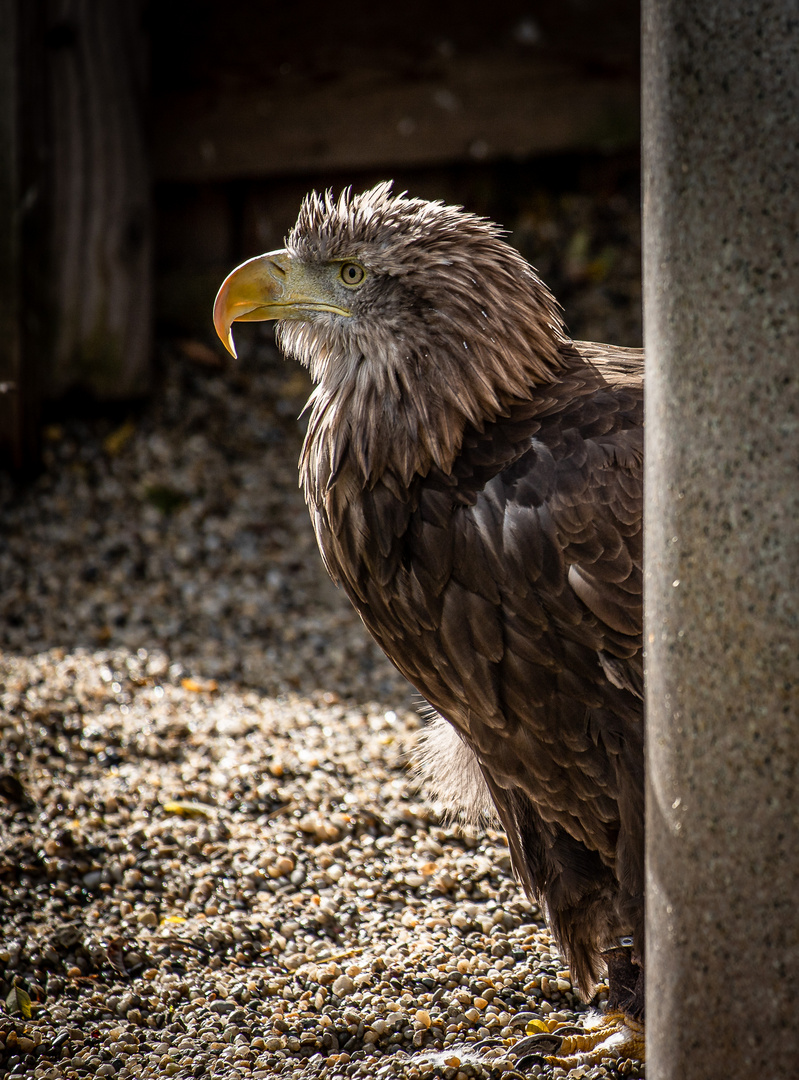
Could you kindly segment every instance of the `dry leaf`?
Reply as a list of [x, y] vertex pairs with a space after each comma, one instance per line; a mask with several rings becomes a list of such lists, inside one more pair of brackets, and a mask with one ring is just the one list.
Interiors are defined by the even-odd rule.
[[106, 955], [111, 966], [121, 974], [126, 975], [127, 971], [124, 960], [125, 943], [121, 936], [115, 936], [109, 943], [106, 948]]
[[189, 801], [170, 801], [162, 805], [164, 812], [178, 815], [189, 818], [206, 818], [213, 815], [213, 808], [205, 804]]
[[217, 351], [200, 341], [192, 339], [182, 339], [176, 342], [177, 347], [184, 357], [195, 363], [209, 367], [221, 367], [224, 363], [224, 359]]
[[32, 1019], [31, 997], [21, 987], [15, 986], [11, 990], [6, 999], [6, 1008], [10, 1014], [20, 1013], [26, 1019]]
[[214, 680], [196, 680], [190, 677], [181, 680], [181, 685], [184, 690], [191, 692], [212, 692], [218, 690], [218, 683]]
[[135, 432], [135, 426], [132, 421], [128, 420], [103, 440], [103, 447], [105, 452], [111, 456], [117, 456], [121, 451], [127, 442]]

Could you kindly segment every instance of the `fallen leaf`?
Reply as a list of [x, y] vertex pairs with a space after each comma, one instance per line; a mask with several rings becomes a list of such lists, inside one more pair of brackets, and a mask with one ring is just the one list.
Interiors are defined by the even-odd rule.
[[162, 805], [164, 812], [170, 813], [189, 818], [206, 818], [213, 816], [213, 808], [205, 804], [189, 801], [170, 801]]
[[223, 357], [216, 351], [203, 342], [192, 339], [182, 339], [176, 342], [177, 347], [184, 357], [195, 363], [209, 367], [221, 367], [225, 364]]
[[190, 677], [181, 680], [181, 685], [184, 690], [191, 692], [212, 692], [218, 690], [218, 683], [214, 680], [196, 680]]
[[113, 968], [123, 975], [127, 975], [127, 969], [124, 962], [125, 943], [121, 937], [117, 936], [110, 941], [106, 948], [106, 954], [109, 962]]
[[15, 986], [11, 990], [6, 999], [6, 1008], [12, 1015], [20, 1012], [25, 1019], [32, 1019], [31, 997], [21, 987]]
[[128, 420], [103, 440], [103, 447], [106, 453], [112, 456], [117, 456], [121, 451], [127, 442], [135, 432], [135, 426], [132, 421]]

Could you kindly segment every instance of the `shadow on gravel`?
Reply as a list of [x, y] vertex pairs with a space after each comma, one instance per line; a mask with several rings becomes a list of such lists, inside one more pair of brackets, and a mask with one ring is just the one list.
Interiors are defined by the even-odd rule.
[[245, 361], [230, 364], [192, 343], [164, 349], [158, 390], [146, 408], [122, 421], [76, 419], [48, 427], [44, 472], [25, 490], [1, 489], [4, 528], [0, 546], [0, 643], [8, 652], [29, 656], [55, 649], [111, 655], [115, 650], [147, 654], [143, 676], [229, 680], [273, 694], [316, 690], [364, 700], [401, 694], [402, 681], [370, 640], [348, 602], [329, 581], [321, 563], [297, 479], [297, 463], [303, 432], [297, 417], [311, 386], [303, 373], [282, 363], [270, 343], [255, 344]]

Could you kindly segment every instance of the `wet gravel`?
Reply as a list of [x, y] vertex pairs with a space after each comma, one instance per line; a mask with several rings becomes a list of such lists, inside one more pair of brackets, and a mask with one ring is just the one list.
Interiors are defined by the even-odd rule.
[[[146, 405], [115, 418], [71, 418], [47, 428], [44, 471], [24, 488], [1, 480], [3, 533], [0, 545], [0, 991], [0, 1077], [308, 1077], [463, 1078], [514, 1074], [513, 1042], [532, 1018], [549, 1027], [579, 1019], [583, 1009], [536, 907], [523, 896], [512, 876], [504, 837], [491, 829], [453, 825], [415, 788], [409, 769], [420, 724], [413, 692], [372, 644], [346, 601], [326, 578], [297, 485], [296, 463], [303, 424], [296, 419], [309, 387], [304, 374], [279, 362], [270, 339], [253, 328], [237, 364], [197, 341], [161, 345], [158, 391]], [[552, 273], [570, 276], [570, 320], [576, 332], [634, 345], [639, 285], [636, 260], [625, 256], [611, 280], [605, 220], [618, 236], [637, 229], [637, 207], [616, 192], [597, 210], [583, 199], [535, 205], [518, 226], [555, 239], [568, 256]], [[571, 1070], [570, 1077], [643, 1076], [639, 1063], [617, 1062]], [[526, 1076], [564, 1076], [566, 1071], [535, 1065]]]

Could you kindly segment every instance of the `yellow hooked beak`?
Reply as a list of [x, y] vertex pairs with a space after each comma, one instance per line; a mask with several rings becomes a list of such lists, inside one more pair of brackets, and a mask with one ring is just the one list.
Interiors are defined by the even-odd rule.
[[310, 267], [296, 260], [286, 250], [278, 250], [248, 260], [232, 271], [219, 289], [214, 305], [214, 325], [219, 338], [234, 358], [236, 354], [231, 328], [234, 321], [261, 321], [305, 318], [312, 312], [328, 312], [348, 317], [352, 313], [337, 303], [333, 288], [324, 267]]

